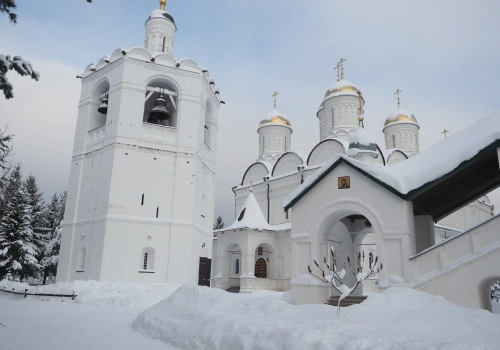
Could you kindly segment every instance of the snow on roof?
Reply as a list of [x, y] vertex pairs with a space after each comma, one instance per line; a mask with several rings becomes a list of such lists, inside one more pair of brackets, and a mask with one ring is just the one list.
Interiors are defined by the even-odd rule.
[[369, 147], [371, 145], [377, 145], [376, 141], [371, 135], [366, 132], [364, 128], [360, 127], [358, 127], [358, 128], [349, 138], [349, 144], [352, 145], [356, 145], [356, 144], [365, 146]]
[[344, 79], [340, 79], [342, 80], [335, 82], [333, 86], [330, 89], [330, 91], [340, 90], [341, 88], [346, 87], [352, 87], [358, 90], [360, 90], [358, 87], [358, 86], [351, 82]]
[[337, 162], [347, 162], [372, 177], [390, 187], [403, 196], [414, 190], [447, 174], [455, 169], [463, 162], [471, 159], [483, 149], [500, 139], [500, 113], [496, 113], [481, 119], [469, 127], [450, 136], [421, 153], [402, 162], [397, 163], [389, 167], [380, 168], [373, 165], [361, 162], [343, 155], [335, 155], [301, 185], [288, 195], [282, 206], [288, 208], [297, 197], [311, 188], [325, 175], [335, 168]]
[[248, 228], [252, 229], [271, 230], [281, 230], [290, 228], [290, 224], [274, 225], [269, 225], [262, 212], [253, 192], [250, 192], [245, 202], [236, 219], [232, 225], [219, 231], [226, 231], [230, 230]]
[[280, 125], [285, 125], [291, 127], [291, 125], [289, 121], [286, 116], [282, 113], [274, 109], [273, 111], [267, 114], [265, 118], [260, 121], [259, 126], [259, 127], [265, 125], [273, 124]]

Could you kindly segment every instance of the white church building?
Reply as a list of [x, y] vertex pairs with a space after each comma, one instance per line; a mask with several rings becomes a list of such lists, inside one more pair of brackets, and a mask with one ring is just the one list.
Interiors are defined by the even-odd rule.
[[147, 19], [144, 46], [127, 49], [120, 48], [88, 66], [82, 76], [82, 86], [72, 158], [67, 203], [62, 229], [62, 238], [57, 281], [88, 280], [135, 281], [143, 283], [178, 283], [209, 284], [209, 270], [204, 277], [198, 274], [211, 256], [218, 125], [218, 112], [221, 102], [219, 93], [208, 70], [189, 59], [177, 59], [173, 55], [175, 33], [177, 29], [174, 19], [165, 9], [166, 1], [161, 0], [161, 9], [154, 10]]
[[[259, 154], [256, 161], [245, 170], [241, 182], [234, 187], [236, 220], [232, 225], [214, 232], [212, 271], [212, 287], [231, 291], [248, 292], [258, 289], [281, 291], [292, 290], [292, 303], [324, 303], [336, 291], [312, 278], [308, 271], [308, 265], [313, 266], [313, 258], [322, 261], [332, 246], [337, 254], [337, 260], [345, 261], [347, 255], [354, 257], [361, 249], [366, 253], [365, 269], [372, 265], [377, 255], [384, 266], [379, 276], [367, 280], [354, 291], [354, 295], [371, 294], [392, 283], [408, 285], [435, 293], [447, 294], [440, 284], [433, 285], [436, 277], [455, 267], [457, 262], [474, 258], [481, 250], [473, 251], [468, 230], [492, 219], [494, 209], [485, 193], [497, 187], [499, 168], [495, 145], [496, 135], [479, 141], [481, 133], [499, 133], [498, 117], [489, 119], [490, 131], [481, 127], [483, 121], [472, 127], [477, 129], [457, 133], [420, 154], [418, 121], [413, 114], [400, 108], [398, 91], [398, 108], [381, 122], [385, 140], [384, 150], [364, 129], [364, 97], [358, 87], [343, 78], [343, 60], [340, 61], [338, 80], [326, 93], [317, 112], [320, 140], [308, 153], [291, 150], [292, 125], [285, 115], [275, 109], [258, 124]], [[489, 174], [477, 175], [476, 180], [487, 184], [461, 183], [460, 178], [449, 180], [450, 174], [486, 148], [494, 154]], [[477, 135], [479, 143], [492, 139], [491, 144], [479, 145], [470, 142], [470, 135]], [[467, 306], [477, 303], [447, 295], [450, 299]], [[495, 218], [487, 230], [488, 234], [498, 223]], [[452, 250], [446, 258], [443, 246]], [[447, 284], [456, 287], [460, 280]], [[500, 237], [495, 242], [500, 245]]]

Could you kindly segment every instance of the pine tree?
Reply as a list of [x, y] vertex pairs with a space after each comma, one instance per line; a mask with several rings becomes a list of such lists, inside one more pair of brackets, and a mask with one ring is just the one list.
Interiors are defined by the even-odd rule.
[[214, 225], [213, 226], [213, 230], [217, 230], [222, 229], [224, 228], [225, 224], [220, 214], [216, 219], [216, 221]]
[[11, 10], [17, 7], [14, 0], [0, 0], [0, 12], [3, 13], [7, 13], [11, 22], [16, 23], [17, 23], [17, 15], [11, 12]]
[[61, 238], [61, 229], [60, 225], [63, 218], [65, 208], [66, 196], [66, 192], [58, 197], [55, 193], [52, 199], [52, 201], [47, 207], [45, 214], [47, 228], [52, 229], [52, 236], [45, 249], [44, 256], [41, 262], [44, 269], [43, 284], [45, 284], [47, 276], [56, 274], [59, 257]]
[[26, 189], [22, 181], [21, 167], [17, 165], [10, 176], [6, 186], [7, 192], [4, 198], [4, 214], [0, 221], [0, 274], [9, 273], [15, 275], [19, 275], [21, 280], [25, 277], [34, 276], [38, 273], [41, 267], [38, 262], [37, 258], [38, 254], [36, 245], [33, 242], [33, 233], [31, 228], [32, 216], [32, 211]]
[[6, 127], [0, 128], [0, 190], [4, 182], [5, 178], [10, 170], [11, 166], [10, 158], [12, 155], [13, 150], [11, 144], [13, 135], [8, 134], [8, 126], [4, 126]]
[[36, 245], [38, 253], [37, 259], [40, 263], [44, 257], [46, 246], [51, 238], [52, 230], [45, 227], [45, 219], [43, 193], [40, 192], [34, 176], [31, 173], [26, 179], [24, 183], [29, 205], [31, 206], [32, 214], [31, 228], [33, 233], [33, 243]]

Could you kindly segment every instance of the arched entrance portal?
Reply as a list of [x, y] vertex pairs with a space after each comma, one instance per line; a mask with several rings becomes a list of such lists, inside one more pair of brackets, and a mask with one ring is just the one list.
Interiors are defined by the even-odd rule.
[[266, 262], [263, 258], [259, 258], [256, 262], [255, 267], [255, 277], [260, 278], [267, 278], [267, 266]]
[[[329, 253], [331, 248], [334, 249], [337, 268], [341, 269], [344, 261], [348, 269], [347, 257], [349, 256], [354, 268], [357, 267], [357, 256], [359, 252], [364, 252], [365, 257], [363, 268], [364, 272], [368, 271], [374, 263], [377, 255], [375, 231], [370, 221], [363, 215], [356, 213], [346, 213], [339, 219], [334, 217], [326, 219], [322, 227], [324, 244], [326, 248], [325, 253], [329, 260], [330, 265], [333, 262]], [[378, 291], [377, 284], [378, 276], [374, 276], [360, 284], [352, 294], [358, 296], [371, 294]], [[347, 275], [344, 279], [344, 283], [350, 287], [355, 284], [355, 275]], [[329, 295], [335, 295], [339, 293], [332, 287]]]
[[240, 285], [240, 279], [242, 263], [241, 256], [241, 249], [239, 245], [235, 243], [230, 243], [226, 248], [223, 254], [223, 265], [221, 283], [221, 289], [233, 291], [239, 291]]

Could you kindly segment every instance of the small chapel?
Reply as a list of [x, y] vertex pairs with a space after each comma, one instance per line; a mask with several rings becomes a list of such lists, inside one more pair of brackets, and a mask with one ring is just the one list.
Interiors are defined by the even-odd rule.
[[[360, 251], [366, 252], [365, 270], [372, 267], [377, 257], [384, 265], [384, 270], [360, 284], [352, 294], [360, 296], [378, 292], [392, 284], [406, 285], [445, 295], [439, 276], [446, 273], [458, 261], [469, 258], [469, 241], [461, 242], [466, 232], [493, 220], [494, 208], [486, 194], [498, 186], [498, 158], [495, 145], [499, 130], [498, 116], [486, 118], [464, 131], [455, 134], [421, 153], [419, 139], [420, 126], [415, 115], [400, 106], [400, 89], [396, 90], [397, 108], [380, 121], [386, 145], [380, 145], [364, 129], [364, 111], [365, 97], [357, 86], [344, 78], [344, 58], [336, 66], [338, 73], [337, 80], [325, 93], [317, 113], [320, 138], [312, 150], [305, 152], [291, 149], [293, 126], [287, 117], [276, 109], [276, 93], [274, 93], [274, 109], [260, 121], [257, 128], [259, 147], [257, 159], [244, 172], [240, 183], [234, 186], [236, 220], [229, 226], [214, 232], [211, 286], [234, 292], [247, 293], [259, 289], [278, 291], [292, 291], [293, 304], [323, 303], [337, 291], [308, 274], [308, 264], [328, 258], [331, 248], [336, 252], [337, 260], [346, 261], [347, 256], [354, 257]], [[483, 160], [476, 161], [492, 167], [480, 187], [460, 182], [465, 175], [458, 174], [458, 179], [450, 178], [451, 174], [489, 147], [490, 164]], [[468, 134], [479, 135], [497, 132], [481, 144], [470, 145]], [[454, 299], [460, 304], [470, 306], [471, 301]], [[444, 247], [453, 250], [446, 261]], [[491, 128], [488, 132], [482, 124], [489, 124]], [[476, 184], [480, 176], [476, 174]]]

